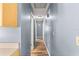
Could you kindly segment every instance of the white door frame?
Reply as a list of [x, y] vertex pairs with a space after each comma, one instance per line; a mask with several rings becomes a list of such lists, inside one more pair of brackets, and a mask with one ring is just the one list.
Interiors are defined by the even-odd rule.
[[44, 28], [45, 24], [44, 26], [45, 20], [44, 18], [43, 20], [43, 41], [44, 39], [44, 34], [45, 26]]
[[[43, 21], [42, 24], [42, 39], [44, 39], [44, 29], [43, 31], [44, 27], [44, 22], [43, 24], [44, 20], [45, 19], [40, 20]], [[37, 36], [37, 23], [36, 25], [36, 36]], [[37, 38], [37, 37], [36, 37], [36, 38]]]
[[37, 23], [35, 18], [35, 42], [37, 38]]
[[31, 51], [34, 47], [34, 41], [33, 43], [34, 39], [34, 19], [32, 15], [31, 16]]
[[[33, 16], [31, 16], [31, 48], [32, 50], [35, 46], [34, 45], [35, 42], [34, 41], [36, 40], [37, 36], [37, 28], [36, 19], [38, 18], [33, 18]], [[43, 25], [43, 31], [42, 29], [43, 41], [44, 39], [44, 23], [45, 19], [43, 18], [42, 17]], [[35, 31], [35, 40], [34, 37], [34, 29]], [[35, 30], [34, 27], [34, 25], [35, 26]], [[35, 23], [35, 25], [33, 24]], [[34, 21], [35, 21], [35, 22], [34, 22]]]

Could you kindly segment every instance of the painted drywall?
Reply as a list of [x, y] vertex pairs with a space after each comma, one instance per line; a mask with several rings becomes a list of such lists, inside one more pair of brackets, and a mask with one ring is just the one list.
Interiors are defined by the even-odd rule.
[[[38, 21], [36, 22], [36, 31], [35, 32], [37, 33], [37, 39], [41, 39], [43, 35], [43, 22], [42, 21]], [[37, 32], [36, 31], [37, 31]]]
[[24, 4], [19, 4], [20, 8], [19, 6], [20, 10], [20, 17], [19, 15], [21, 22], [21, 55], [24, 56], [29, 56], [30, 55], [31, 47], [31, 26], [30, 15], [31, 9], [30, 4], [26, 3], [28, 4], [22, 3]]
[[20, 27], [16, 28], [10, 28], [4, 27], [0, 27], [0, 42], [9, 42], [7, 43], [14, 42], [18, 42], [19, 44], [21, 37], [21, 31]]
[[79, 55], [79, 46], [77, 46], [75, 42], [76, 40], [76, 36], [79, 36], [79, 4], [75, 3], [77, 4], [73, 3], [71, 4], [65, 3], [67, 4], [63, 3], [65, 4], [51, 4], [50, 11], [52, 13], [49, 13], [53, 16], [54, 14], [56, 16], [56, 20], [52, 22], [51, 27], [51, 33], [50, 37], [51, 35], [50, 43], [46, 43], [49, 44], [50, 44], [50, 52], [51, 50], [50, 54], [52, 55], [59, 56], [72, 56], [73, 55], [74, 56]]
[[45, 19], [44, 26], [44, 39], [47, 50], [49, 55], [50, 55], [51, 52], [50, 48], [51, 49], [50, 43], [51, 35], [51, 21], [52, 23], [51, 19]]

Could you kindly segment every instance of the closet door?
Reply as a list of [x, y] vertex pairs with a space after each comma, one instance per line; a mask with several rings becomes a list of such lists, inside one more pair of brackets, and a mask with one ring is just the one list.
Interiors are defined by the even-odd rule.
[[4, 3], [3, 6], [3, 26], [6, 27], [17, 27], [17, 4], [15, 3]]

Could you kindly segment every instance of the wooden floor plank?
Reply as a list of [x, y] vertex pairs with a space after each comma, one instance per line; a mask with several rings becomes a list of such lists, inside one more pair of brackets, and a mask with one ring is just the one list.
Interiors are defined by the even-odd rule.
[[46, 48], [44, 44], [44, 41], [42, 40], [40, 40], [36, 42], [36, 48], [34, 48], [31, 52], [31, 56], [48, 56], [48, 53]]

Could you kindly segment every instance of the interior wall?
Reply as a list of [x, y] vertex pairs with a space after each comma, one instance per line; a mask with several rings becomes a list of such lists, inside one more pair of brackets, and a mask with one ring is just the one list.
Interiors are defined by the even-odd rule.
[[79, 55], [79, 46], [77, 45], [76, 44], [76, 37], [78, 37], [79, 35], [79, 11], [78, 13], [79, 9], [79, 5], [77, 2], [76, 4], [74, 3], [69, 4], [67, 3], [62, 4], [61, 3], [57, 4], [51, 4], [50, 8], [50, 12], [52, 13], [49, 13], [53, 16], [54, 14], [56, 16], [56, 20], [54, 21], [53, 22], [51, 28], [52, 32], [51, 30], [51, 36], [50, 43], [47, 44], [50, 44], [51, 48], [50, 46], [51, 52], [50, 54], [52, 55], [59, 56], [72, 56], [73, 55], [74, 56]]
[[37, 35], [37, 39], [41, 39], [43, 36], [43, 22], [41, 21], [36, 21], [36, 25], [37, 31], [36, 29], [37, 33], [36, 31]]
[[47, 50], [48, 50], [48, 51], [49, 56], [51, 52], [50, 48], [51, 49], [50, 43], [51, 35], [51, 21], [52, 23], [51, 19], [45, 19], [44, 26], [44, 38]]
[[19, 4], [20, 7], [21, 5], [20, 9], [20, 13], [21, 25], [21, 55], [24, 56], [29, 56], [30, 55], [31, 47], [31, 22], [30, 18], [31, 8], [30, 4], [26, 3], [28, 4], [22, 3], [24, 4]]
[[12, 28], [0, 27], [0, 42], [9, 42], [7, 43], [12, 42], [20, 42], [21, 37], [20, 39], [21, 35], [20, 37], [21, 33], [20, 30], [21, 32], [20, 27], [16, 28]]

